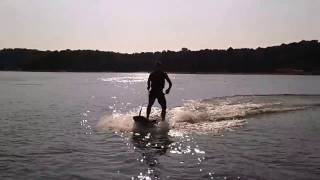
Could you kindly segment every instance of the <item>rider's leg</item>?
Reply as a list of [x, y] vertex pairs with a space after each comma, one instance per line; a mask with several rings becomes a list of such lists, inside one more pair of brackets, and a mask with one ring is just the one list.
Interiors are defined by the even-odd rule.
[[166, 113], [166, 100], [164, 94], [162, 95], [157, 98], [159, 103], [160, 104], [162, 109], [161, 114], [162, 121], [166, 120], [165, 119]]
[[149, 99], [147, 109], [147, 113], [146, 111], [147, 115], [146, 114], [147, 118], [148, 119], [149, 119], [150, 111], [151, 113], [151, 108], [155, 101], [155, 97], [153, 95], [149, 94]]

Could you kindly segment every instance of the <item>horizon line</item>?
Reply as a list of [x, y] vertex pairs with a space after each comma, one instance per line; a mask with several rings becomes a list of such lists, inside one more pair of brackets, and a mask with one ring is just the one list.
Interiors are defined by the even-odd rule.
[[227, 48], [223, 48], [219, 49], [209, 48], [194, 50], [192, 50], [186, 47], [181, 47], [180, 50], [172, 50], [168, 49], [159, 51], [149, 51], [131, 52], [125, 52], [108, 50], [90, 49], [58, 49], [54, 50], [44, 49], [24, 48], [19, 47], [13, 48], [4, 48], [0, 49], [0, 51], [5, 50], [15, 50], [19, 49], [24, 50], [30, 50], [41, 51], [45, 52], [46, 51], [52, 52], [59, 51], [57, 52], [66, 51], [93, 51], [106, 52], [110, 52], [122, 54], [138, 54], [145, 53], [170, 52], [179, 52], [185, 49], [189, 51], [193, 51], [212, 50], [227, 50], [231, 48], [234, 50], [249, 49], [256, 50], [260, 48], [265, 48], [276, 47], [284, 45], [287, 45], [295, 43], [308, 42], [313, 42], [311, 41], [319, 42], [319, 40], [318, 39], [308, 40], [304, 40], [304, 39], [299, 41], [295, 41], [284, 43], [271, 45], [262, 47], [260, 46], [253, 48], [244, 47], [240, 48], [234, 48], [231, 46]]

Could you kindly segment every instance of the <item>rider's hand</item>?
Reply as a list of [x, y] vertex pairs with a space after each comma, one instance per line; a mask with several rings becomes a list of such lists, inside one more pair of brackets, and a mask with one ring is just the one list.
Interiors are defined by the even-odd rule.
[[168, 89], [164, 92], [167, 94], [169, 94], [170, 90], [171, 89]]

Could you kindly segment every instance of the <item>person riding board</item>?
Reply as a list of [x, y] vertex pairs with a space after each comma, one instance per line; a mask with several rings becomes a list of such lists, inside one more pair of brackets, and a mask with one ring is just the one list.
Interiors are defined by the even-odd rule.
[[170, 79], [167, 74], [162, 69], [162, 64], [161, 62], [157, 62], [155, 66], [155, 70], [154, 71], [150, 73], [147, 83], [147, 89], [149, 92], [149, 99], [147, 109], [147, 119], [149, 119], [150, 111], [151, 113], [151, 108], [153, 105], [155, 101], [155, 99], [157, 99], [159, 104], [160, 104], [162, 109], [161, 114], [162, 121], [166, 120], [165, 119], [166, 113], [166, 100], [165, 96], [163, 92], [163, 88], [165, 87], [165, 80], [167, 81], [169, 85], [168, 89], [164, 92], [168, 95], [170, 91], [172, 86], [172, 83]]

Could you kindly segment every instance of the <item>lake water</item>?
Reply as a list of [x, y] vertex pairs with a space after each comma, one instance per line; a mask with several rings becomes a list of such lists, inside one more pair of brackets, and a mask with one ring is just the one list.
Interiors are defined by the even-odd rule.
[[[225, 75], [169, 74], [173, 82], [172, 92], [167, 96], [168, 111], [167, 121], [150, 128], [137, 126], [133, 123], [132, 116], [137, 115], [141, 107], [144, 115], [147, 101], [146, 81], [149, 74], [143, 73], [54, 73], [32, 72], [0, 72], [0, 179], [256, 179], [320, 179], [320, 76], [252, 75]], [[158, 118], [160, 109], [156, 101], [151, 117]]]

